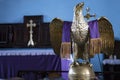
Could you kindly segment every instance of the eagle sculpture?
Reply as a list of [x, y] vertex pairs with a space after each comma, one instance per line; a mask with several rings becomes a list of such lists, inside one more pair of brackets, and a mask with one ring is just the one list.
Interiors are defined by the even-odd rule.
[[[93, 55], [98, 53], [91, 51], [91, 43], [90, 32], [88, 23], [85, 19], [85, 15], [84, 17], [82, 11], [84, 4], [85, 3], [80, 3], [75, 6], [73, 19], [71, 27], [71, 42], [73, 46], [72, 50], [74, 55], [75, 60], [76, 59], [81, 58], [86, 58], [83, 56], [88, 56], [89, 58], [95, 56]], [[103, 53], [107, 55], [111, 55], [113, 53], [114, 45], [114, 34], [113, 30], [112, 25], [107, 18], [103, 17], [99, 17], [101, 18], [97, 19], [98, 24], [98, 28], [100, 36], [99, 38], [100, 44], [99, 42], [100, 46], [100, 53]], [[54, 18], [51, 22], [49, 26], [50, 26], [50, 37], [51, 43], [55, 53], [58, 55], [60, 55], [60, 51], [62, 40], [62, 35], [63, 23], [64, 21], [58, 18]], [[91, 57], [90, 52], [92, 52], [92, 56]], [[75, 48], [77, 49], [74, 49]]]

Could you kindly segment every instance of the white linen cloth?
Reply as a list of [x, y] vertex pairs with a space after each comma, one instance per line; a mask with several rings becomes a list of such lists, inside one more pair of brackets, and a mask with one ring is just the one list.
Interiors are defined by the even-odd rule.
[[28, 49], [0, 49], [0, 56], [15, 56], [13, 55], [17, 56], [15, 55], [19, 56], [20, 54], [20, 56], [31, 55], [31, 56], [38, 55], [55, 55], [55, 54], [52, 48], [47, 48], [49, 49], [45, 48], [47, 49], [38, 49], [30, 48]]
[[120, 59], [104, 59], [103, 62], [104, 65], [108, 64], [115, 65], [119, 65], [120, 63]]

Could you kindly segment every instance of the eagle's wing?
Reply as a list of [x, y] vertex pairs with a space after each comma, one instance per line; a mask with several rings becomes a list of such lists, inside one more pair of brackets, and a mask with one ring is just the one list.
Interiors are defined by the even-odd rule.
[[102, 42], [101, 47], [101, 52], [107, 55], [109, 55], [113, 54], [114, 48], [114, 34], [113, 30], [112, 25], [108, 20], [107, 18], [103, 17], [102, 17], [98, 19], [98, 24], [99, 28], [100, 36]]
[[62, 35], [63, 21], [61, 19], [55, 18], [50, 22], [49, 28], [50, 26], [50, 39], [52, 47], [55, 53], [55, 54], [60, 55], [60, 50], [62, 39]]

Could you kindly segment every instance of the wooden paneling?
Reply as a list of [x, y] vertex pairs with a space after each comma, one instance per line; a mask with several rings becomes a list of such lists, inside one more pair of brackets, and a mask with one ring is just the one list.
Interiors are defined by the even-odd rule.
[[13, 47], [27, 47], [28, 36], [28, 32], [26, 27], [22, 24], [14, 24], [13, 26], [12, 24], [13, 30], [13, 36], [14, 34], [13, 39]]
[[3, 24], [1, 24], [0, 31], [0, 45], [1, 43], [0, 47], [4, 47], [8, 44], [9, 40], [9, 28], [8, 30], [9, 27]]
[[40, 28], [40, 41], [39, 39], [40, 43], [40, 46], [44, 46], [43, 45], [50, 47], [48, 46], [51, 46], [50, 41], [50, 36], [49, 27], [49, 23], [45, 23], [41, 25], [43, 26]]
[[43, 23], [43, 16], [39, 15], [41, 16], [37, 15], [39, 16], [24, 16], [24, 23], [16, 23], [6, 24], [8, 23], [4, 24], [0, 24], [0, 47], [2, 48], [6, 47], [6, 48], [10, 47], [19, 48], [28, 48], [32, 46], [27, 46], [28, 42], [30, 38], [30, 34], [29, 32], [30, 28], [26, 26], [27, 24], [27, 22], [28, 24], [30, 20], [33, 20], [33, 23], [37, 24], [36, 25], [36, 27], [33, 27], [33, 40], [35, 44], [35, 45], [31, 47], [33, 48], [42, 48], [51, 47], [50, 40], [49, 27], [49, 23]]
[[120, 59], [120, 40], [115, 40], [115, 42], [114, 53], [117, 57], [118, 58]]

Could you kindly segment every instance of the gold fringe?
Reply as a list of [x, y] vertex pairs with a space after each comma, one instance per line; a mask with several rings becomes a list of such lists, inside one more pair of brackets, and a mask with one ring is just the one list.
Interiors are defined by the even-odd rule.
[[65, 58], [70, 59], [71, 47], [71, 43], [69, 42], [62, 42], [61, 45], [60, 54], [61, 58]]
[[95, 38], [97, 39], [90, 39], [90, 57], [92, 57], [96, 54], [100, 53], [101, 49], [101, 39], [99, 38]]

